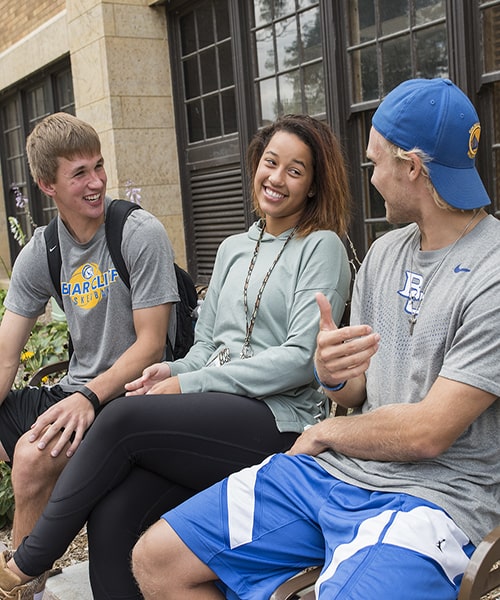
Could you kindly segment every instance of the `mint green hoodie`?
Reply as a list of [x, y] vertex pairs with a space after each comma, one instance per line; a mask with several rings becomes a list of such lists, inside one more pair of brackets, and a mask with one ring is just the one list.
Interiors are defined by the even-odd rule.
[[[325, 417], [329, 408], [327, 399], [318, 389], [313, 376], [313, 361], [319, 322], [319, 311], [315, 299], [315, 292], [323, 292], [331, 303], [334, 320], [338, 322], [343, 313], [349, 292], [350, 270], [346, 251], [339, 237], [331, 231], [317, 231], [303, 238], [294, 237], [288, 244], [275, 267], [264, 289], [250, 342], [254, 353], [253, 358], [241, 359], [240, 355], [246, 331], [246, 320], [243, 299], [243, 288], [260, 230], [260, 222], [253, 224], [247, 232], [229, 237], [219, 247], [209, 288], [201, 308], [195, 331], [195, 343], [186, 357], [170, 364], [172, 376], [178, 375], [180, 386], [183, 393], [218, 391], [264, 400], [273, 412], [279, 431], [302, 432], [305, 425], [312, 424]], [[265, 232], [248, 287], [248, 310], [250, 318], [263, 279], [291, 231], [286, 231], [275, 237]], [[219, 368], [206, 366], [223, 347], [229, 348], [231, 360]]]

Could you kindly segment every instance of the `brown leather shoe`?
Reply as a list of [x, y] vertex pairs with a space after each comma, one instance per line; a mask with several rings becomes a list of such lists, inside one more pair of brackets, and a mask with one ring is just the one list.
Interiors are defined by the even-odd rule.
[[0, 553], [0, 599], [11, 600], [33, 600], [33, 595], [44, 589], [47, 576], [47, 572], [26, 583], [22, 584], [20, 578], [12, 571], [7, 567], [7, 563], [13, 555], [12, 551], [6, 550]]

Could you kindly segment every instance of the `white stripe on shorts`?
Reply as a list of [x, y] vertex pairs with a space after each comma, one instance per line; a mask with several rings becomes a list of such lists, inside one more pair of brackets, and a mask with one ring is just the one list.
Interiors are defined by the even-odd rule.
[[252, 541], [253, 524], [254, 520], [255, 496], [254, 490], [258, 471], [268, 463], [271, 458], [271, 455], [261, 463], [251, 467], [246, 468], [236, 473], [230, 475], [227, 480], [228, 523], [230, 547], [232, 549]]
[[331, 578], [341, 563], [350, 558], [357, 552], [363, 548], [372, 546], [379, 542], [393, 545], [408, 549], [429, 557], [440, 565], [452, 583], [456, 576], [464, 572], [469, 560], [462, 548], [470, 542], [467, 537], [443, 511], [425, 506], [421, 506], [406, 512], [398, 511], [384, 536], [380, 539], [383, 530], [391, 518], [395, 511], [385, 511], [375, 517], [365, 520], [359, 528], [356, 537], [349, 543], [340, 545], [335, 549], [331, 562], [316, 583], [316, 594], [319, 595], [319, 589], [322, 582]]

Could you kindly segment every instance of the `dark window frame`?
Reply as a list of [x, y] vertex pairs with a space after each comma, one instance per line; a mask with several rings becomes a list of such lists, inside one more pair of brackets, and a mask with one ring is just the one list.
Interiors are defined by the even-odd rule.
[[[52, 200], [43, 195], [30, 175], [25, 149], [25, 140], [37, 122], [49, 114], [63, 110], [74, 114], [75, 109], [74, 98], [72, 102], [63, 102], [62, 98], [67, 95], [61, 94], [60, 83], [63, 75], [65, 85], [72, 83], [69, 56], [31, 75], [27, 78], [3, 91], [0, 95], [0, 137], [2, 141], [0, 151], [6, 218], [15, 217], [20, 222], [28, 240], [31, 236], [34, 226], [47, 224], [57, 212]], [[6, 125], [4, 118], [4, 109], [11, 103], [15, 103], [18, 114], [18, 121], [16, 125], [20, 130], [20, 137], [22, 141], [22, 152], [17, 158], [22, 160], [23, 179], [19, 181], [11, 181], [11, 170], [9, 164], [13, 157], [6, 155], [7, 144], [5, 139]], [[30, 94], [41, 86], [45, 86], [46, 93], [45, 97], [46, 103], [41, 113], [35, 115], [30, 108], [29, 101]], [[8, 226], [10, 260], [11, 266], [21, 249]], [[29, 211], [16, 205], [16, 189], [28, 202]]]

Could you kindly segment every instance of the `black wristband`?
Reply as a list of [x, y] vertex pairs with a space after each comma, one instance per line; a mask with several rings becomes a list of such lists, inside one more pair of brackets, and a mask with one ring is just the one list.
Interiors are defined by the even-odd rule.
[[91, 390], [86, 386], [84, 385], [79, 387], [77, 391], [87, 398], [92, 405], [96, 414], [99, 409], [100, 409], [101, 405], [98, 396]]

